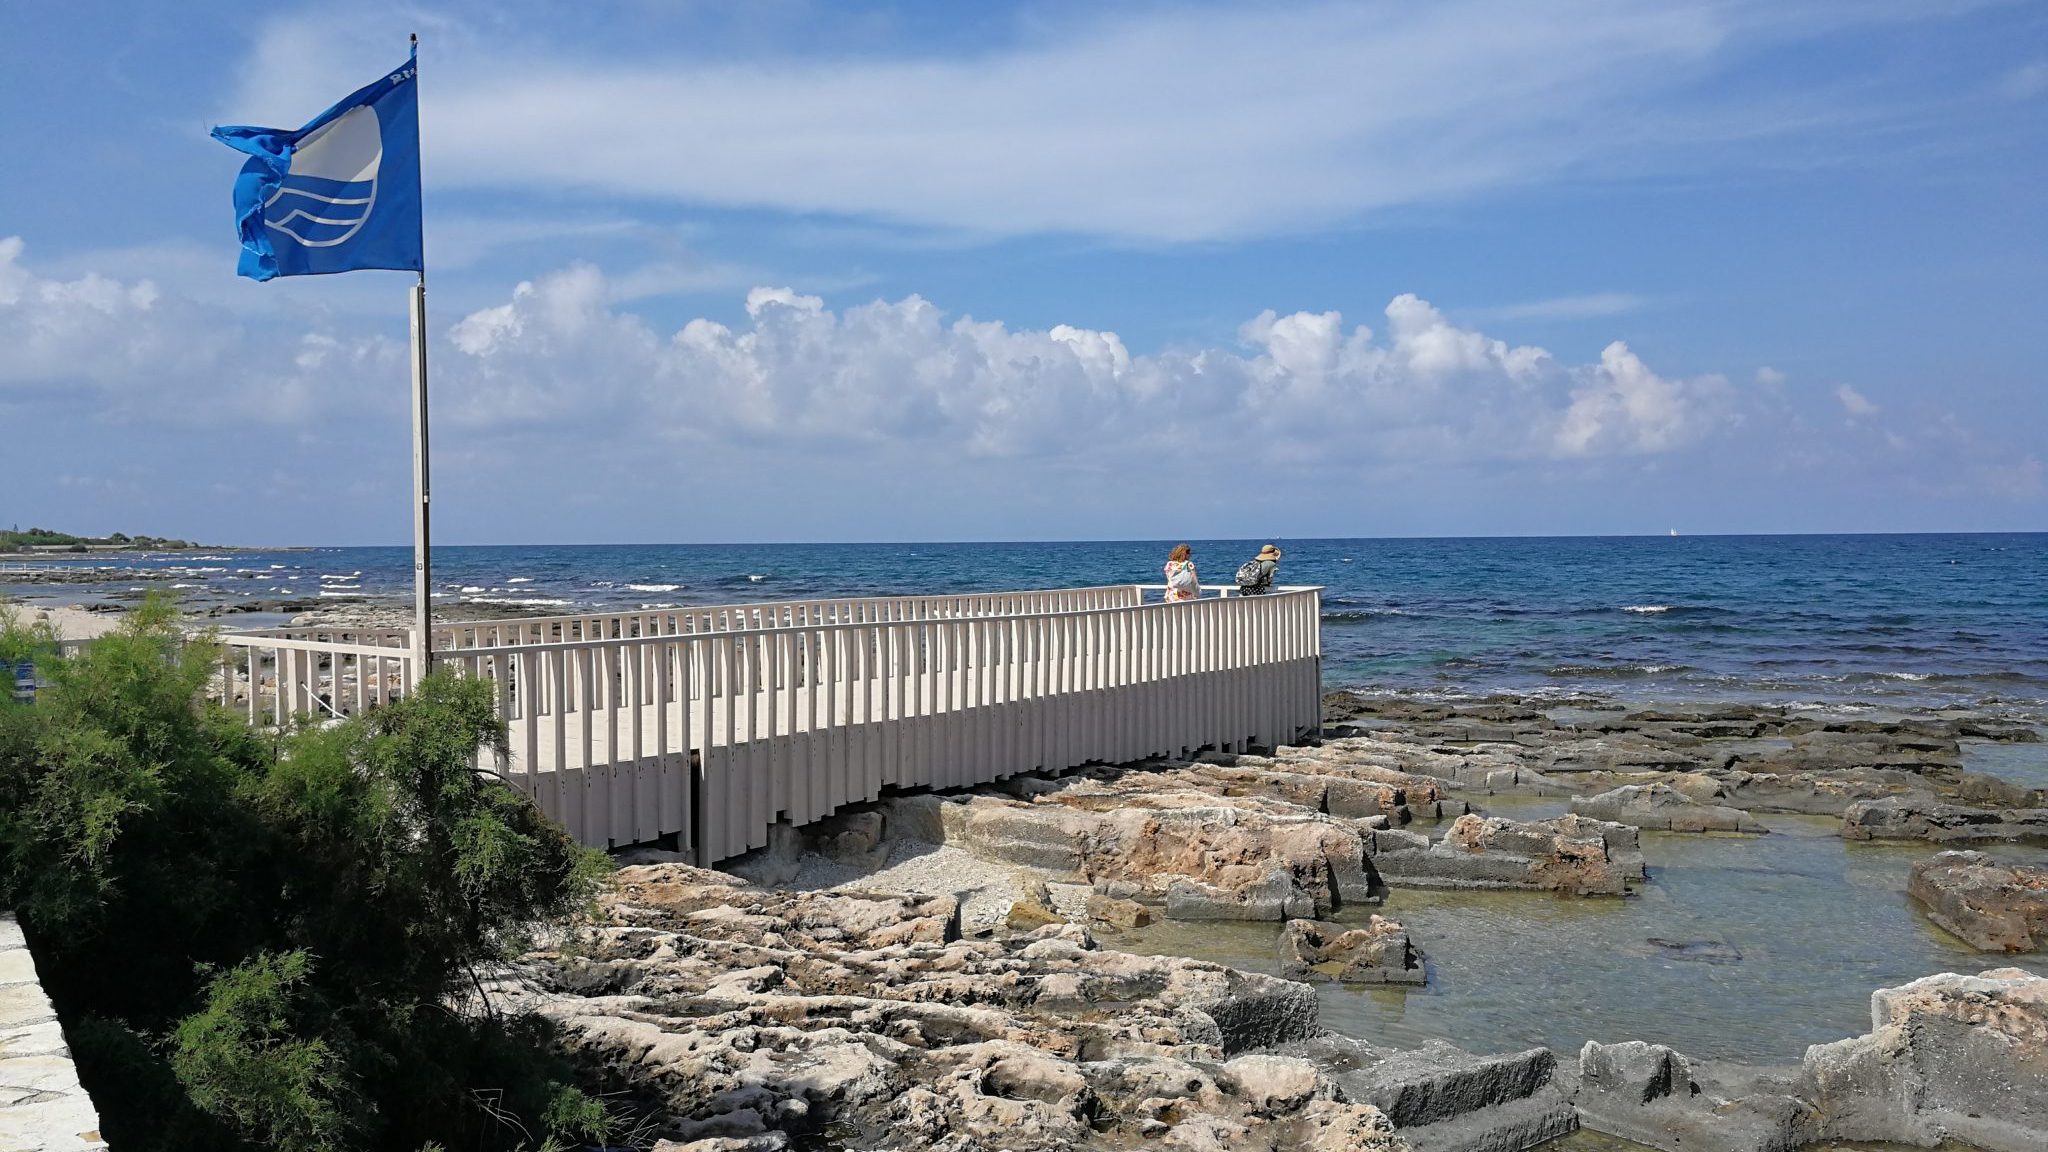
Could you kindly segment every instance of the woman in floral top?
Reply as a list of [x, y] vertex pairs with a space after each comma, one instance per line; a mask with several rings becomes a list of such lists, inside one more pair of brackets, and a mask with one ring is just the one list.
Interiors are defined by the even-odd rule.
[[1173, 549], [1164, 567], [1166, 586], [1165, 599], [1170, 602], [1196, 599], [1199, 595], [1199, 584], [1189, 545], [1182, 543]]

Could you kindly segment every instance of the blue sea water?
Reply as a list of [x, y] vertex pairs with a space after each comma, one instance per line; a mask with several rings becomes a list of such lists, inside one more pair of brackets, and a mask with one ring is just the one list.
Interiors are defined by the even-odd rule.
[[[2048, 717], [2048, 533], [1949, 535], [1283, 540], [1282, 582], [1323, 585], [1325, 684], [1446, 696], [1577, 692], [1668, 701], [1734, 699], [1907, 707], [1964, 706]], [[437, 603], [483, 602], [541, 612], [817, 597], [975, 591], [1158, 581], [1169, 541], [937, 544], [482, 546], [438, 548], [434, 556]], [[411, 556], [406, 548], [319, 548], [78, 559], [74, 563], [176, 569], [175, 590], [197, 603], [301, 597], [404, 599], [410, 588]], [[1191, 541], [1204, 580], [1223, 584], [1262, 541]], [[50, 600], [133, 594], [119, 571], [90, 586], [0, 586], [0, 592]]]

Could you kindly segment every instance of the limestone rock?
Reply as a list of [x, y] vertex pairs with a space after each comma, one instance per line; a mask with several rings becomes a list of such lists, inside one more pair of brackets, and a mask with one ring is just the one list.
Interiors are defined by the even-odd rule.
[[1575, 798], [1569, 803], [1572, 812], [1595, 819], [1625, 824], [1641, 829], [1681, 832], [1724, 832], [1763, 833], [1769, 831], [1748, 814], [1737, 809], [1703, 802], [1668, 784], [1654, 783], [1646, 785], [1626, 785], [1591, 797]]
[[1556, 1077], [1556, 1056], [1548, 1049], [1479, 1057], [1437, 1040], [1415, 1050], [1389, 1054], [1356, 1070], [1334, 1076], [1349, 1098], [1369, 1103], [1384, 1113], [1415, 1152], [1526, 1149], [1576, 1129], [1577, 1117], [1564, 1086]]
[[1012, 930], [1027, 932], [1043, 927], [1068, 923], [1065, 919], [1044, 905], [1032, 900], [1014, 901], [1005, 919], [1005, 925]]
[[1060, 880], [1098, 885], [1127, 881], [1130, 893], [1164, 907], [1167, 917], [1280, 920], [1296, 915], [1325, 915], [1345, 901], [1378, 896], [1364, 862], [1366, 832], [1354, 823], [1277, 801], [1229, 800], [1194, 791], [1131, 795], [1097, 792], [1082, 780], [1071, 791], [1043, 795], [1028, 803], [985, 793], [954, 797], [918, 796], [894, 800], [889, 810], [896, 826], [936, 827], [944, 842], [986, 859], [1037, 868]]
[[1133, 900], [1116, 898], [1099, 892], [1091, 892], [1086, 899], [1086, 910], [1089, 917], [1121, 928], [1133, 928], [1142, 927], [1152, 922], [1153, 914], [1149, 908]]
[[1456, 820], [1442, 839], [1424, 848], [1404, 847], [1375, 854], [1371, 863], [1389, 883], [1436, 887], [1548, 890], [1580, 895], [1622, 895], [1647, 876], [1635, 828], [1573, 815], [1530, 823], [1468, 814]]
[[1276, 866], [1264, 869], [1251, 879], [1238, 879], [1233, 887], [1225, 887], [1177, 877], [1170, 880], [1165, 895], [1165, 912], [1169, 918], [1183, 920], [1235, 920], [1276, 921], [1314, 914], [1317, 910], [1315, 897], [1301, 891], [1287, 868]]
[[1425, 971], [1420, 954], [1413, 947], [1405, 927], [1390, 919], [1373, 914], [1363, 927], [1352, 928], [1341, 924], [1303, 919], [1288, 920], [1280, 939], [1279, 952], [1282, 974], [1293, 979], [1373, 984], [1425, 984]]
[[1998, 842], [2027, 842], [2048, 844], [2048, 809], [1985, 810], [1944, 803], [1931, 795], [1919, 793], [1854, 803], [1845, 810], [1841, 834], [1848, 839], [1917, 839], [1940, 843]]
[[1634, 1041], [1616, 1044], [1587, 1043], [1580, 1053], [1575, 1101], [1583, 1126], [1672, 1152], [1793, 1152], [1817, 1138], [1818, 1116], [1805, 1097], [1805, 1086], [1795, 1070], [1712, 1069], [1696, 1065], [1669, 1047]]
[[1924, 906], [1929, 919], [1982, 951], [2031, 952], [2048, 945], [2048, 869], [2000, 862], [1975, 851], [1948, 851], [1914, 864], [1907, 892]]
[[1809, 1048], [1803, 1064], [1823, 1120], [1823, 1135], [1832, 1139], [1886, 1141], [1929, 1147], [1948, 1138], [1991, 1152], [2040, 1152], [2048, 1129], [2048, 979], [2007, 967], [1976, 975], [1940, 974], [1872, 994], [1873, 1031], [1863, 1036]]
[[697, 1152], [754, 1152], [829, 1142], [852, 1149], [928, 1147], [956, 1152], [1056, 1152], [1129, 1147], [1146, 1140], [1248, 1152], [1303, 1148], [1406, 1152], [1384, 1115], [1370, 1104], [1348, 1101], [1334, 1083], [1304, 1061], [1251, 1053], [1318, 1033], [1316, 996], [1307, 985], [1184, 959], [1101, 951], [1080, 925], [1050, 924], [1024, 935], [962, 940], [952, 898], [760, 890], [724, 874], [670, 864], [619, 870], [602, 899], [603, 922], [577, 931], [564, 950], [532, 953], [489, 990], [501, 1007], [537, 1011], [559, 1024], [568, 1045], [596, 1070], [665, 1113], [669, 1147]]

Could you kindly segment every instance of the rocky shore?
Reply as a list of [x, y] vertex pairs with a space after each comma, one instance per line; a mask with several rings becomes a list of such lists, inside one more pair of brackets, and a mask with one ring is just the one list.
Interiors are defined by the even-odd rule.
[[[893, 796], [801, 829], [779, 828], [767, 848], [710, 873], [674, 861], [627, 866], [616, 875], [600, 918], [508, 971], [492, 995], [557, 1020], [575, 1050], [650, 1117], [671, 1151], [736, 1152], [797, 1147], [866, 1149], [1325, 1148], [1492, 1152], [1530, 1148], [1583, 1126], [1676, 1152], [1785, 1152], [1820, 1140], [1961, 1141], [1990, 1152], [2048, 1149], [2048, 980], [2020, 969], [1939, 973], [1875, 993], [1870, 1034], [1810, 1048], [1797, 1064], [1747, 1068], [1613, 1035], [1571, 1054], [1541, 1047], [1486, 1054], [1435, 1042], [1409, 1049], [1321, 1028], [1316, 987], [1428, 988], [1431, 942], [1375, 908], [1400, 889], [1530, 892], [1533, 900], [1630, 901], [1657, 884], [1642, 835], [1726, 836], [1768, 852], [1761, 812], [1835, 816], [1845, 840], [1927, 841], [1911, 890], [1931, 922], [1986, 951], [2033, 947], [2048, 916], [2041, 870], [1973, 853], [1933, 851], [1976, 829], [1984, 842], [2024, 845], [2042, 793], [1965, 770], [1962, 741], [2037, 742], [2036, 728], [1978, 716], [1828, 717], [1761, 707], [1630, 711], [1596, 701], [1443, 705], [1332, 694], [1324, 739], [1302, 747], [1085, 769], [958, 793]], [[1271, 922], [1279, 943], [1267, 975], [1114, 946], [1159, 922]], [[1516, 818], [1511, 798], [1564, 814]]]

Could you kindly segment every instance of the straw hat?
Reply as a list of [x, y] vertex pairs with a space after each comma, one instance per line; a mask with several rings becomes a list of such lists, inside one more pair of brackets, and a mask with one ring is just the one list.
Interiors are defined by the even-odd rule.
[[1281, 551], [1275, 546], [1269, 543], [1263, 546], [1257, 556], [1258, 560], [1279, 560], [1282, 555]]

